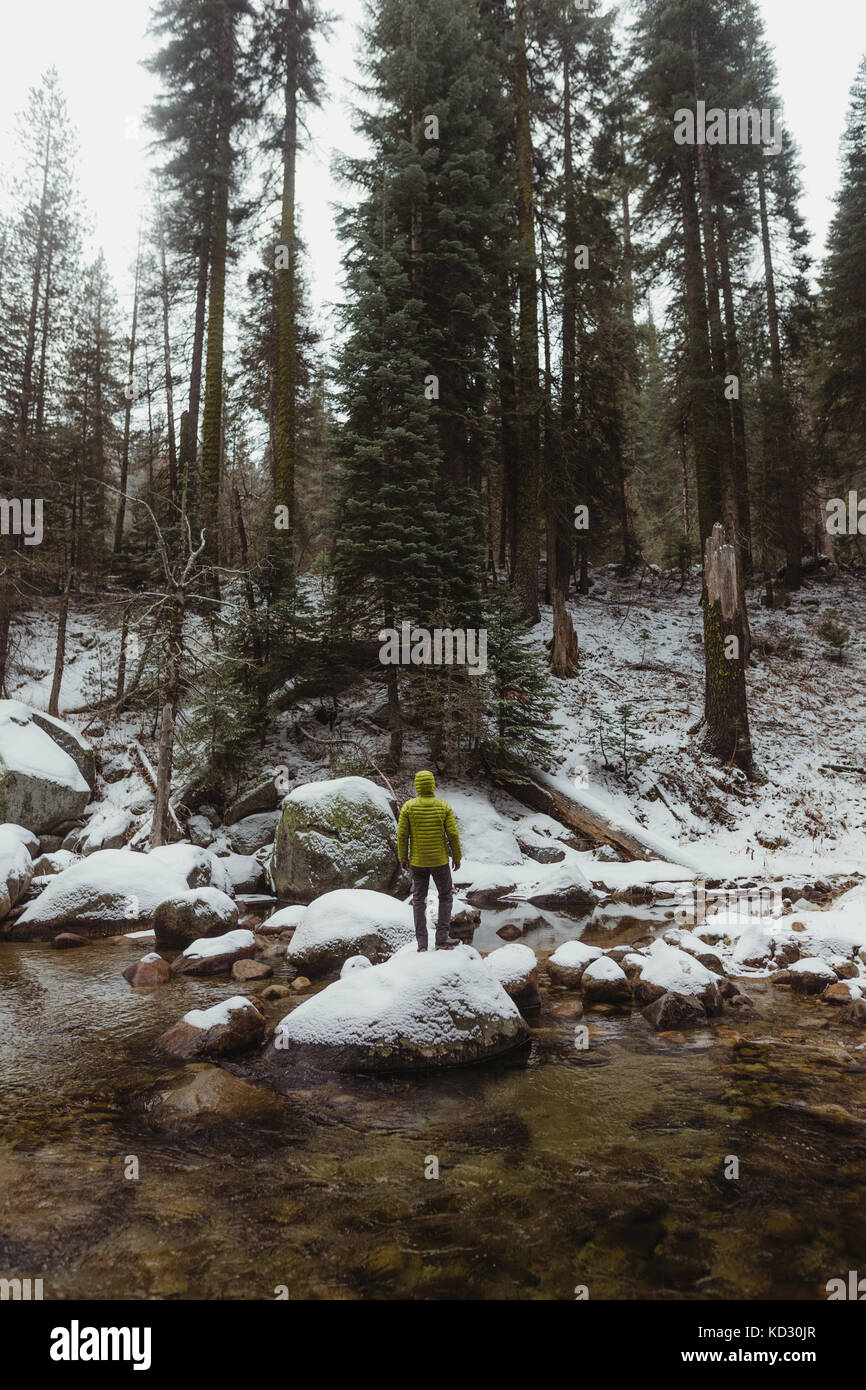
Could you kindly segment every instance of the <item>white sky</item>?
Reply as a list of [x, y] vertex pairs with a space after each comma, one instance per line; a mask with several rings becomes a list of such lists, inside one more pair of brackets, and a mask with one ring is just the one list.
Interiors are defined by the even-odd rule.
[[[7, 163], [13, 114], [24, 105], [27, 90], [48, 66], [56, 66], [80, 140], [80, 183], [95, 223], [95, 241], [102, 246], [123, 302], [131, 299], [136, 235], [147, 172], [146, 131], [137, 132], [138, 120], [154, 94], [154, 80], [138, 63], [144, 52], [150, 0], [29, 0], [6, 7], [0, 70], [0, 163]], [[788, 128], [803, 151], [804, 213], [814, 236], [813, 252], [821, 252], [838, 182], [838, 141], [843, 130], [850, 89], [860, 57], [866, 49], [866, 6], [859, 0], [760, 0], [769, 39], [775, 46]], [[340, 15], [329, 42], [322, 47], [328, 97], [325, 110], [312, 116], [310, 146], [299, 163], [300, 228], [309, 248], [308, 266], [315, 306], [321, 311], [340, 294], [340, 249], [334, 233], [332, 204], [343, 196], [329, 174], [332, 152], [359, 149], [348, 116], [356, 27], [362, 13], [362, 0], [333, 0], [325, 7]]]

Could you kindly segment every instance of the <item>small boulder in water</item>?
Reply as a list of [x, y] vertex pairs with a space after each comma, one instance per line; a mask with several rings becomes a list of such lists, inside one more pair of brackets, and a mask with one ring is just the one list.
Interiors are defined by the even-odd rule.
[[218, 936], [201, 938], [194, 941], [173, 962], [171, 968], [173, 974], [204, 976], [229, 972], [237, 961], [253, 957], [256, 949], [253, 934], [245, 929], [237, 929]]
[[171, 977], [170, 965], [157, 953], [149, 953], [123, 970], [123, 977], [134, 988], [150, 988], [168, 982]]
[[602, 956], [589, 962], [583, 973], [581, 984], [585, 1004], [626, 1004], [631, 1002], [631, 984], [623, 969], [617, 962], [606, 956]]
[[236, 1052], [259, 1045], [264, 1039], [265, 1017], [255, 1002], [243, 996], [233, 996], [205, 1010], [191, 1010], [159, 1039], [157, 1045], [163, 1052], [182, 1060], [203, 1056], [218, 1056]]
[[569, 988], [578, 988], [581, 983], [584, 971], [589, 964], [603, 955], [600, 948], [585, 944], [578, 940], [564, 942], [550, 957], [548, 963], [548, 973], [551, 983]]
[[514, 1000], [523, 1015], [535, 1013], [542, 1007], [537, 977], [537, 961], [534, 951], [527, 946], [514, 943], [496, 949], [486, 957], [484, 963], [493, 973], [506, 992]]

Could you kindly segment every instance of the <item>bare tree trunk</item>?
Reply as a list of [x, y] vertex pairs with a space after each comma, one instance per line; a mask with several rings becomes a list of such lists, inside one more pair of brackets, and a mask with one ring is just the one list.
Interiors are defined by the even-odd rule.
[[745, 637], [739, 600], [736, 547], [726, 541], [721, 523], [716, 523], [705, 547], [703, 604], [706, 675], [705, 698], [706, 735], [705, 746], [713, 756], [734, 764], [747, 773], [752, 771], [752, 751], [747, 708], [744, 659]]
[[72, 579], [72, 571], [68, 570], [59, 609], [56, 644], [54, 671], [48, 709], [48, 714], [59, 717], [59, 701], [65, 662], [65, 647], [67, 627], [70, 590]]
[[131, 416], [135, 391], [134, 375], [141, 264], [141, 234], [139, 234], [135, 273], [135, 282], [129, 354], [123, 444], [122, 450], [118, 501], [115, 525], [113, 550], [115, 555], [122, 549], [129, 467]]
[[518, 269], [519, 301], [519, 326], [517, 360], [517, 418], [520, 455], [516, 489], [514, 583], [526, 619], [534, 624], [539, 619], [538, 594], [538, 576], [540, 555], [539, 477], [539, 444], [538, 319], [533, 179], [533, 155], [531, 129], [529, 81], [525, 26], [527, 0], [516, 0], [514, 31], [514, 95], [516, 118], [517, 215], [520, 258]]
[[172, 592], [167, 655], [159, 738], [156, 796], [150, 841], [152, 846], [167, 844], [174, 836], [174, 826], [169, 807], [173, 766], [176, 719], [179, 701], [184, 619], [184, 593], [175, 585]]

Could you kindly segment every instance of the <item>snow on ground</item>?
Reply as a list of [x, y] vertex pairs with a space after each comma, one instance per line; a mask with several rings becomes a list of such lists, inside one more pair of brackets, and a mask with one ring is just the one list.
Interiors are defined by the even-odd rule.
[[[677, 865], [662, 858], [649, 863], [620, 863], [604, 852], [571, 849], [564, 828], [500, 792], [461, 777], [437, 776], [437, 792], [455, 806], [465, 860], [457, 879], [461, 890], [514, 884], [519, 901], [583, 879], [611, 892], [644, 883], [674, 886], [699, 873], [709, 878], [851, 877], [862, 874], [866, 860], [866, 779], [862, 746], [866, 712], [866, 626], [862, 579], [842, 574], [831, 583], [810, 577], [786, 609], [763, 611], [750, 590], [748, 607], [755, 650], [747, 678], [752, 738], [761, 781], [751, 782], [703, 755], [698, 736], [688, 733], [703, 711], [703, 675], [699, 576], [693, 571], [680, 593], [678, 579], [645, 572], [644, 578], [620, 579], [612, 568], [593, 571], [592, 594], [569, 602], [582, 653], [578, 678], [554, 683], [559, 698], [552, 720], [558, 727], [551, 775], [579, 788], [625, 824], [632, 818]], [[96, 716], [74, 713], [77, 706], [113, 690], [124, 595], [114, 600], [72, 599], [66, 660], [60, 714], [85, 733]], [[57, 605], [45, 601], [16, 622], [10, 697], [46, 709], [54, 659]], [[311, 718], [324, 700], [317, 697], [278, 716], [262, 757], [263, 767], [286, 767], [296, 781], [329, 781], [335, 774], [321, 743], [289, 738], [294, 719]], [[381, 684], [366, 679], [339, 696], [338, 730], [369, 747], [377, 762], [387, 744], [387, 731], [375, 736], [369, 715], [383, 702]], [[606, 735], [607, 766], [597, 737], [601, 718], [626, 701], [633, 706], [645, 759], [626, 772]], [[113, 721], [96, 742], [103, 760], [126, 753], [135, 738], [154, 754], [150, 717], [135, 713]], [[116, 783], [100, 781], [93, 813], [108, 815], [148, 797], [149, 786], [136, 771]], [[818, 630], [830, 607], [853, 635], [842, 662], [829, 659]], [[421, 733], [407, 729], [405, 773], [395, 785], [399, 799], [413, 795], [412, 773], [429, 763]], [[517, 838], [536, 844], [559, 844], [567, 853], [561, 864], [539, 864], [522, 856]], [[553, 627], [546, 608], [532, 638], [540, 652]], [[250, 766], [242, 780], [252, 782], [258, 770]]]

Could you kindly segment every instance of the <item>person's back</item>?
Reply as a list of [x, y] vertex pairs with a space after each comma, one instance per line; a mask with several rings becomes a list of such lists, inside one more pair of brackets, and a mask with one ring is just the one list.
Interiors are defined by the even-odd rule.
[[431, 874], [435, 882], [439, 896], [436, 942], [439, 947], [447, 944], [453, 898], [451, 874], [448, 864], [449, 850], [456, 870], [460, 867], [461, 849], [456, 819], [450, 804], [435, 795], [435, 779], [430, 771], [419, 771], [415, 777], [416, 796], [402, 806], [398, 826], [398, 856], [404, 869], [412, 870], [414, 919], [419, 950], [427, 950], [426, 901]]

